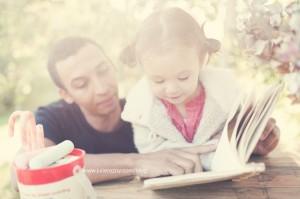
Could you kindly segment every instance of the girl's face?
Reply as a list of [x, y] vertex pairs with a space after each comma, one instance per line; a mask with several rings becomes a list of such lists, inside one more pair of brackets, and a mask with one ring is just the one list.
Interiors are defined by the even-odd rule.
[[201, 66], [202, 66], [202, 60], [200, 60], [196, 48], [186, 48], [182, 48], [172, 49], [167, 52], [160, 55], [153, 53], [149, 53], [142, 57], [140, 61], [144, 69], [144, 71], [150, 83], [151, 88], [155, 96], [176, 105], [180, 105], [186, 102], [196, 94], [199, 83], [198, 79]]

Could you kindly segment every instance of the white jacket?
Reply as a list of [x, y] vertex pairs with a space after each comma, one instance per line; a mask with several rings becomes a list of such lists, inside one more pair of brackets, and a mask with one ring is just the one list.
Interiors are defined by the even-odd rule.
[[[225, 123], [230, 110], [239, 92], [239, 88], [236, 79], [232, 70], [224, 69], [206, 69], [201, 72], [200, 80], [204, 87], [206, 92], [206, 97], [201, 121], [197, 129], [192, 143], [188, 143], [173, 124], [172, 121], [168, 115], [166, 109], [159, 99], [156, 98], [152, 93], [147, 80], [144, 76], [130, 91], [126, 99], [126, 103], [122, 115], [122, 119], [132, 123], [134, 134], [134, 141], [137, 148], [140, 153], [154, 152], [162, 149], [188, 147], [207, 143], [217, 133], [221, 131]], [[203, 155], [201, 155], [201, 162], [205, 169], [209, 169], [211, 159], [214, 153]]]

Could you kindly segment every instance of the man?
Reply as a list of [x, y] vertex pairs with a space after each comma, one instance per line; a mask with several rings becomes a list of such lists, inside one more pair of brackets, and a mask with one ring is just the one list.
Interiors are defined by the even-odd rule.
[[[17, 111], [12, 114], [9, 120], [9, 132], [12, 136], [15, 132], [15, 120], [20, 117], [20, 125], [23, 148], [27, 151], [34, 151], [43, 147], [57, 144], [67, 139], [74, 142], [75, 147], [84, 149], [87, 153], [85, 158], [87, 174], [92, 183], [137, 175], [141, 177], [152, 177], [164, 175], [176, 175], [200, 171], [199, 154], [212, 151], [217, 147], [213, 145], [167, 150], [145, 154], [137, 154], [134, 146], [131, 125], [121, 120], [120, 116], [125, 100], [119, 100], [117, 90], [117, 82], [115, 76], [115, 69], [112, 63], [104, 53], [100, 46], [88, 39], [79, 37], [71, 37], [60, 40], [50, 53], [48, 64], [48, 70], [52, 79], [58, 88], [62, 99], [47, 106], [38, 108], [35, 116], [29, 111]], [[278, 130], [274, 121], [270, 121], [257, 150], [258, 154], [267, 154], [278, 144]], [[109, 169], [118, 170], [121, 172], [109, 173]], [[92, 170], [97, 172], [87, 172]]]

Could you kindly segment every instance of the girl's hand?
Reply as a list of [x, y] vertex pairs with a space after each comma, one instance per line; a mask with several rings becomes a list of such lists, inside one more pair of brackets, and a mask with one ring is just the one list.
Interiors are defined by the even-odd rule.
[[19, 126], [18, 130], [20, 131], [22, 144], [22, 148], [26, 151], [33, 151], [38, 150], [45, 147], [43, 126], [41, 125], [36, 125], [35, 119], [33, 113], [29, 111], [14, 111], [9, 118], [8, 123], [8, 132], [10, 137], [13, 137], [17, 132], [16, 128], [17, 119], [19, 119]]
[[176, 175], [181, 175], [189, 173], [201, 172], [203, 170], [201, 164], [200, 158], [200, 154], [208, 153], [216, 150], [216, 144], [210, 144], [212, 145], [198, 146], [185, 148], [169, 149], [150, 153], [138, 154], [136, 159], [135, 166], [137, 172], [136, 175], [142, 178], [149, 178], [161, 176], [171, 175], [175, 176]]
[[254, 154], [262, 155], [266, 155], [272, 151], [278, 145], [279, 141], [280, 134], [280, 130], [276, 124], [276, 123], [275, 119], [271, 118], [268, 122], [266, 127], [254, 151]]

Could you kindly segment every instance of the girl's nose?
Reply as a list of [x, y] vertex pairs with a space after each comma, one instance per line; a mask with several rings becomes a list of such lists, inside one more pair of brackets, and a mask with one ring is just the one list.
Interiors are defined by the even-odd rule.
[[179, 86], [173, 83], [168, 83], [170, 84], [167, 84], [165, 88], [165, 92], [168, 96], [172, 96], [172, 97], [178, 94], [179, 87], [177, 87]]

